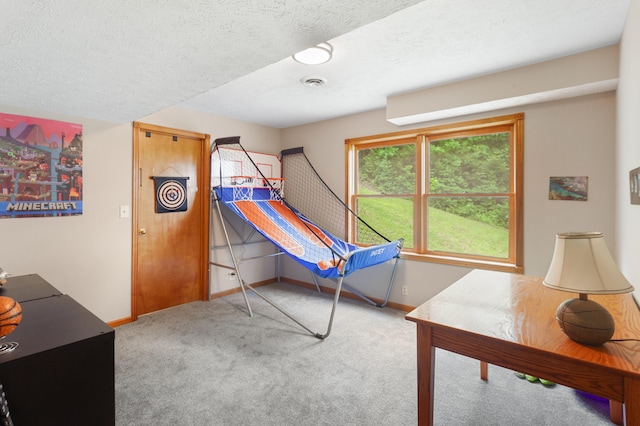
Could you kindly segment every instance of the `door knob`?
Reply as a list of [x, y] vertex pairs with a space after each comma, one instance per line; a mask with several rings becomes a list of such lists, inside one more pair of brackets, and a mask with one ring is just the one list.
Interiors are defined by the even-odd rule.
[[145, 235], [146, 233], [146, 229], [142, 228], [140, 228], [138, 232], [140, 236], [141, 235]]

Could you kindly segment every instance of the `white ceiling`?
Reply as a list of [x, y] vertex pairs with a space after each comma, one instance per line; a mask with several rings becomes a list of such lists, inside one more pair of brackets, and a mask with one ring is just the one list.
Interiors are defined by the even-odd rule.
[[[630, 0], [315, 0], [55, 0], [0, 0], [2, 23], [0, 30], [0, 104], [118, 122], [129, 122], [176, 104], [278, 128], [283, 128], [385, 107], [389, 96], [555, 58], [617, 43], [620, 38]], [[326, 40], [334, 46], [334, 57], [328, 64], [307, 67], [292, 60], [289, 55]], [[328, 81], [323, 87], [308, 87], [298, 81], [304, 76], [321, 76]]]

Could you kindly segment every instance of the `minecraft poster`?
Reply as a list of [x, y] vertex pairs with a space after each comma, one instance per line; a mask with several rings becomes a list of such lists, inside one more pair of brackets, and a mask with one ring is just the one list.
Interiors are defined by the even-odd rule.
[[0, 113], [0, 219], [13, 218], [69, 216], [82, 214], [83, 182], [83, 160], [82, 125], [32, 117]]

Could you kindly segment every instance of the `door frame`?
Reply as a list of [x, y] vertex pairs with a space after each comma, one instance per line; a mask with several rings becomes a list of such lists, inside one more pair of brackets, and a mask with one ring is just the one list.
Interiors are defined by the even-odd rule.
[[131, 316], [133, 322], [138, 319], [136, 294], [139, 289], [138, 278], [138, 264], [137, 260], [138, 252], [138, 208], [139, 192], [142, 176], [141, 177], [139, 150], [140, 144], [140, 134], [144, 132], [150, 132], [201, 140], [201, 161], [198, 168], [198, 191], [196, 197], [201, 201], [203, 222], [201, 238], [199, 242], [201, 249], [200, 271], [201, 281], [199, 285], [200, 300], [209, 300], [209, 264], [210, 216], [210, 135], [196, 132], [177, 129], [139, 122], [135, 121], [133, 125], [133, 148], [132, 193], [133, 197], [132, 204], [132, 239]]

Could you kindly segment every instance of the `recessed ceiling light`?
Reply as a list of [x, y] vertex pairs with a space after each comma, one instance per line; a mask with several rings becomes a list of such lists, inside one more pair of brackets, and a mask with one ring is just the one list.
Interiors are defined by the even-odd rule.
[[307, 49], [297, 53], [292, 56], [294, 60], [300, 63], [307, 65], [317, 65], [325, 63], [329, 61], [332, 57], [332, 46], [328, 43], [321, 43], [316, 46]]
[[299, 81], [305, 85], [315, 87], [324, 85], [327, 81], [325, 78], [316, 76], [309, 76], [305, 77], [302, 77]]

